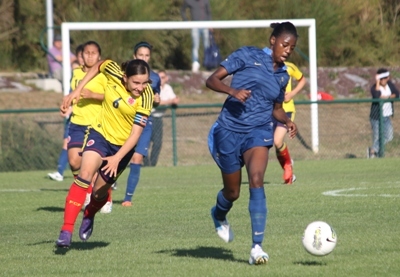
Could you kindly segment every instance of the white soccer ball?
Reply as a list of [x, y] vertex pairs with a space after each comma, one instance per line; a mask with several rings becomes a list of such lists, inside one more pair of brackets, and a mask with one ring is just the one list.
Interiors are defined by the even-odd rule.
[[336, 245], [337, 241], [337, 236], [335, 232], [331, 226], [325, 222], [321, 221], [316, 221], [311, 223], [306, 227], [302, 241], [303, 245], [307, 252], [313, 255], [320, 256], [327, 255], [332, 252]]

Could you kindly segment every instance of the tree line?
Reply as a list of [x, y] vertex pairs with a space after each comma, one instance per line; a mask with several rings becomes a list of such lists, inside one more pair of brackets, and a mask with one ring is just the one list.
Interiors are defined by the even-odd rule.
[[[400, 26], [400, 4], [398, 0], [268, 0], [210, 0], [213, 20], [225, 20], [292, 19], [315, 18], [317, 25], [317, 58], [318, 66], [330, 67], [345, 66], [396, 66], [400, 56], [398, 49]], [[18, 71], [47, 70], [44, 47], [48, 47], [46, 35], [46, 0], [2, 0], [0, 4], [0, 47], [1, 69]], [[111, 57], [120, 62], [131, 58], [133, 45], [142, 40], [150, 42], [153, 46], [152, 66], [156, 68], [177, 69], [190, 69], [190, 61], [191, 42], [189, 30], [154, 30], [149, 31], [71, 31], [71, 51], [79, 44], [88, 40], [96, 40], [102, 47], [103, 57]], [[94, 0], [53, 0], [55, 33], [60, 32], [59, 26], [64, 22], [153, 21], [181, 21], [180, 8], [183, 0], [116, 0], [112, 1]], [[224, 57], [242, 45], [268, 46], [271, 30], [267, 25], [266, 28], [240, 29], [214, 29], [214, 37]], [[292, 60], [301, 66], [307, 66], [308, 42], [308, 29], [298, 28], [300, 35], [297, 54], [292, 55]]]

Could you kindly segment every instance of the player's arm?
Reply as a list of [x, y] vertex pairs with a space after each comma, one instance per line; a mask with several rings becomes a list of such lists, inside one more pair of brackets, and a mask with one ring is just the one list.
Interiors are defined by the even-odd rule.
[[94, 92], [86, 88], [83, 88], [81, 92], [81, 97], [85, 99], [91, 99], [101, 101], [103, 101], [104, 97], [104, 93], [100, 93]]
[[[107, 160], [107, 164], [101, 169], [106, 175], [110, 173], [111, 177], [117, 177], [117, 171], [119, 163], [125, 155], [135, 147], [139, 139], [145, 125], [147, 121], [147, 116], [138, 114], [136, 114], [135, 119], [135, 123], [132, 128], [129, 137], [115, 155], [108, 157], [103, 158], [103, 160]], [[137, 123], [138, 120], [141, 123]]]
[[211, 89], [217, 92], [219, 92], [227, 94], [237, 99], [243, 103], [250, 97], [251, 91], [249, 90], [242, 89], [238, 90], [231, 87], [227, 85], [223, 82], [222, 81], [227, 75], [228, 77], [228, 71], [222, 66], [220, 66], [206, 81], [206, 86]]
[[65, 110], [74, 102], [78, 102], [81, 96], [82, 89], [84, 88], [86, 84], [96, 76], [100, 71], [99, 69], [100, 65], [105, 61], [99, 61], [92, 67], [89, 70], [82, 80], [79, 83], [75, 90], [73, 91], [68, 95], [64, 97], [63, 102], [61, 106], [61, 111]]
[[297, 132], [297, 127], [295, 123], [291, 121], [291, 120], [286, 114], [282, 106], [282, 103], [276, 103], [278, 102], [274, 103], [273, 111], [273, 115], [276, 120], [286, 125], [288, 128], [289, 137], [292, 138], [293, 138], [296, 136]]
[[305, 85], [306, 84], [306, 80], [303, 75], [300, 80], [298, 80], [296, 87], [291, 91], [286, 93], [284, 101], [287, 102], [294, 98], [297, 94], [299, 92], [300, 92]]

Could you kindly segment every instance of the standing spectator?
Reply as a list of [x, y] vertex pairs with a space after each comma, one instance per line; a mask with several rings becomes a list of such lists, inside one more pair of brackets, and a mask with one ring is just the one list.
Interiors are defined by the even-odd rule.
[[[153, 117], [150, 115], [148, 118], [146, 126], [145, 126], [137, 144], [129, 165], [130, 171], [128, 177], [126, 190], [124, 199], [122, 203], [122, 206], [128, 207], [132, 206], [131, 200], [140, 178], [141, 167], [143, 162], [144, 157], [148, 156], [148, 150], [150, 143], [152, 132]], [[142, 60], [149, 63], [151, 57], [152, 45], [145, 41], [141, 41], [134, 46], [133, 58]], [[160, 101], [160, 89], [161, 83], [159, 75], [157, 73], [150, 69], [150, 73], [151, 87], [154, 94], [153, 103], [153, 107], [159, 106]]]
[[[62, 73], [63, 73], [62, 68], [62, 44], [61, 35], [55, 35], [53, 45], [53, 47], [49, 49], [49, 53], [47, 55], [47, 59], [51, 76], [56, 79], [62, 82], [63, 78]], [[70, 60], [69, 62], [72, 67], [72, 63], [76, 60], [76, 56], [72, 53], [70, 53]]]
[[[189, 8], [192, 21], [207, 21], [211, 20], [211, 10], [209, 0], [184, 0], [183, 4], [181, 7], [181, 16], [184, 21], [189, 21], [185, 11]], [[203, 38], [203, 46], [206, 50], [209, 46], [209, 34], [210, 30], [206, 28], [193, 28], [191, 32], [192, 40], [192, 72], [196, 73], [200, 70], [199, 56], [200, 36], [204, 37]]]
[[[399, 98], [399, 91], [390, 80], [390, 72], [384, 68], [380, 68], [377, 72], [375, 79], [375, 84], [371, 88], [371, 94], [373, 99], [380, 99]], [[371, 104], [370, 117], [370, 121], [372, 132], [373, 143], [371, 148], [369, 148], [368, 155], [369, 158], [373, 158], [379, 156], [381, 151], [380, 146], [380, 134], [379, 130], [380, 122], [380, 110], [378, 101]], [[393, 106], [393, 102], [386, 102], [382, 105], [383, 127], [383, 136], [384, 134], [383, 143], [385, 144], [389, 142], [393, 139], [393, 128], [392, 123], [390, 117], [393, 117], [394, 111]]]
[[[293, 51], [296, 45], [298, 34], [295, 26], [289, 22], [284, 22], [276, 25], [269, 39], [270, 46], [263, 49], [249, 46], [240, 48], [232, 53], [221, 63], [219, 68], [207, 79], [206, 84], [208, 88], [228, 95], [217, 120], [211, 128], [208, 138], [209, 150], [222, 175], [223, 187], [217, 194], [215, 206], [211, 210], [211, 215], [217, 235], [225, 242], [231, 242], [234, 237], [232, 229], [227, 220], [227, 215], [240, 195], [242, 176], [242, 166], [246, 168], [249, 186], [249, 201], [248, 208], [250, 215], [252, 243], [249, 260], [250, 264], [264, 264], [268, 262], [269, 256], [262, 248], [267, 218], [267, 204], [264, 186], [264, 177], [268, 162], [268, 153], [273, 144], [273, 128], [272, 117], [287, 126], [290, 138], [296, 137], [297, 127], [286, 114], [282, 106], [289, 77], [284, 63]], [[232, 74], [232, 81], [229, 87], [222, 80]]]
[[[285, 184], [291, 184], [297, 179], [293, 173], [293, 169], [292, 160], [290, 156], [289, 150], [284, 140], [285, 137], [288, 132], [287, 126], [276, 120], [273, 120], [274, 124], [274, 143], [276, 155], [279, 162], [281, 166], [284, 171], [283, 175], [283, 179]], [[295, 117], [295, 107], [293, 98], [304, 86], [307, 83], [302, 73], [297, 66], [289, 62], [285, 62], [289, 76], [289, 80], [288, 84], [286, 88], [285, 96], [283, 104], [283, 108], [288, 116], [293, 122]], [[292, 78], [296, 79], [298, 82], [295, 88], [292, 91]]]
[[[151, 150], [150, 154], [144, 160], [144, 166], [156, 166], [160, 152], [162, 147], [163, 131], [163, 121], [162, 117], [164, 113], [164, 108], [159, 108], [157, 109], [153, 109], [152, 113], [153, 121], [153, 129], [150, 142], [152, 142]], [[177, 105], [179, 102], [179, 98], [175, 94], [172, 87], [168, 83], [169, 79], [167, 74], [165, 70], [160, 70], [158, 73], [161, 80], [160, 105]]]

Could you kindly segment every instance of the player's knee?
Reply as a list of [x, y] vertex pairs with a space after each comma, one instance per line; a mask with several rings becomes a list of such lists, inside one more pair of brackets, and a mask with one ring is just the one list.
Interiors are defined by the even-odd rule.
[[251, 188], [259, 188], [263, 186], [264, 180], [264, 175], [262, 174], [254, 174], [250, 176], [249, 180], [249, 184]]
[[232, 202], [236, 201], [238, 199], [240, 195], [240, 191], [238, 190], [224, 189], [224, 193], [223, 193], [225, 198], [229, 201]]

